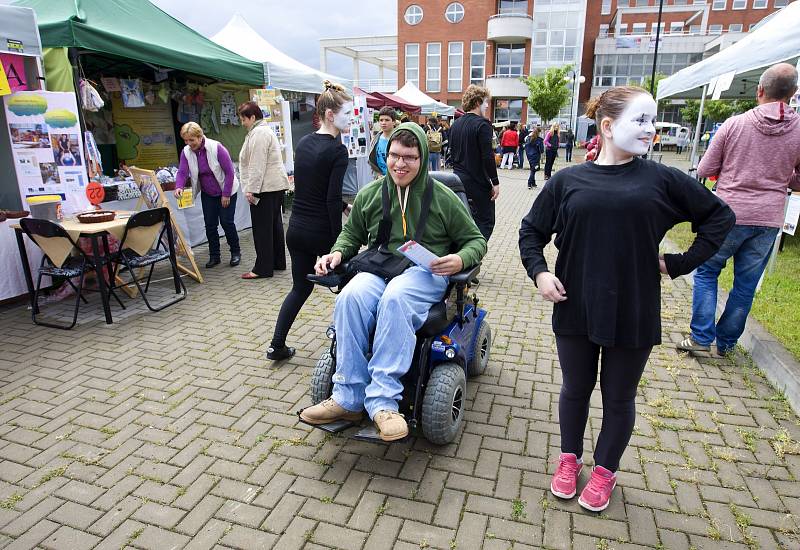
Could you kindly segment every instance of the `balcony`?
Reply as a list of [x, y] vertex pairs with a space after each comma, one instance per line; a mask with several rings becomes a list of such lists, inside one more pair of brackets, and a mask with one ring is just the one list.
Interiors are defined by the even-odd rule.
[[521, 81], [519, 76], [501, 75], [490, 75], [486, 77], [485, 84], [492, 97], [515, 98], [527, 98], [529, 94], [528, 86]]
[[526, 14], [510, 13], [505, 14], [499, 14], [491, 16], [488, 22], [487, 35], [487, 39], [497, 42], [520, 42], [532, 39], [534, 26], [532, 17]]

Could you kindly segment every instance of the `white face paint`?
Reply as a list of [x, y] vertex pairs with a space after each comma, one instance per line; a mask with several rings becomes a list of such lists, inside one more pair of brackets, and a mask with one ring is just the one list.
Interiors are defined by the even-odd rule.
[[657, 103], [647, 94], [637, 94], [630, 102], [618, 119], [614, 120], [611, 125], [612, 139], [615, 146], [624, 151], [633, 155], [642, 155], [647, 153], [650, 144], [655, 134], [654, 124], [657, 118]]
[[482, 116], [486, 116], [486, 114], [489, 108], [489, 104], [488, 100], [484, 100], [480, 107], [480, 111]]
[[345, 102], [342, 106], [339, 112], [335, 113], [333, 119], [333, 125], [341, 131], [345, 130], [349, 124], [353, 111], [353, 102]]

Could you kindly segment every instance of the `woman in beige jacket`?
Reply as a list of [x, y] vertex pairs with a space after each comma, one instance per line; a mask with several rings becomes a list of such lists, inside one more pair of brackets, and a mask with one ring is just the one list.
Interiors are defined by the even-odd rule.
[[289, 189], [288, 177], [283, 162], [280, 142], [268, 125], [264, 122], [261, 108], [254, 102], [250, 101], [239, 106], [238, 113], [243, 126], [248, 130], [239, 158], [241, 186], [250, 206], [253, 239], [256, 252], [256, 260], [252, 270], [241, 275], [243, 279], [254, 279], [273, 276], [273, 270], [286, 270], [285, 243], [281, 208], [285, 190]]

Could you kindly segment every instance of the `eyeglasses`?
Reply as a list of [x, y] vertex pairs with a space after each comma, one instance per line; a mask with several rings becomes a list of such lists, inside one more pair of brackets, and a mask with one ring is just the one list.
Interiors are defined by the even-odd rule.
[[398, 155], [392, 152], [388, 153], [388, 159], [393, 162], [397, 162], [400, 160], [402, 160], [404, 164], [413, 164], [419, 161], [420, 157], [419, 156], [405, 155]]

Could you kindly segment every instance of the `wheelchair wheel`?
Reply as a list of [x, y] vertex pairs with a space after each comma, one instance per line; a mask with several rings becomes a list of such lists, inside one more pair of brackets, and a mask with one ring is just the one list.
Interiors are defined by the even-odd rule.
[[468, 377], [475, 377], [481, 375], [485, 370], [489, 360], [492, 337], [491, 328], [489, 324], [484, 320], [479, 329], [476, 341], [476, 348], [473, 357], [468, 361], [467, 368]]
[[332, 378], [335, 372], [335, 358], [331, 355], [330, 351], [325, 351], [318, 360], [315, 366], [312, 377], [311, 386], [311, 393], [312, 403], [315, 405], [325, 400], [331, 396], [333, 387], [333, 383]]
[[441, 363], [434, 368], [428, 382], [423, 399], [421, 420], [421, 424], [424, 436], [432, 443], [442, 445], [452, 442], [455, 438], [463, 420], [466, 395], [466, 379], [463, 368], [455, 363]]

